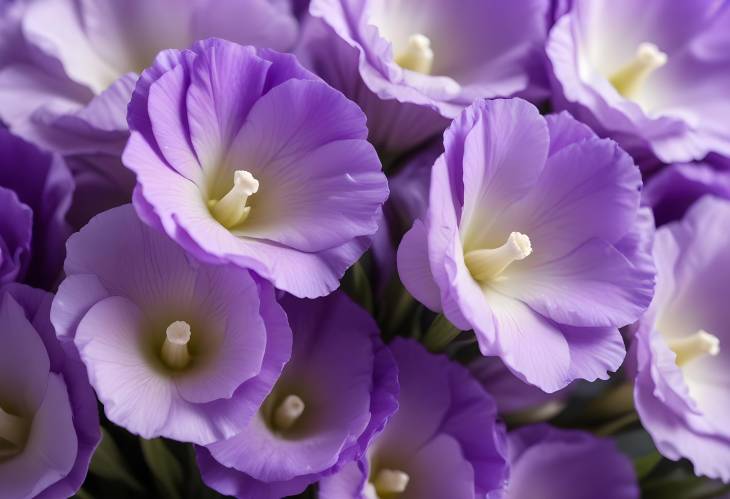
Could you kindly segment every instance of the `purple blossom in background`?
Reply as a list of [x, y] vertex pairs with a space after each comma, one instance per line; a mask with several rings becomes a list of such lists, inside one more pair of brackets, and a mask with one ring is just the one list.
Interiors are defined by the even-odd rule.
[[318, 495], [322, 499], [380, 498], [396, 496], [402, 499], [431, 499], [483, 497], [498, 493], [507, 480], [507, 448], [504, 428], [496, 419], [496, 406], [491, 398], [469, 374], [467, 370], [445, 357], [431, 354], [421, 345], [411, 340], [396, 339], [390, 345], [398, 365], [400, 392], [398, 410], [371, 445], [365, 458], [345, 466], [338, 474], [322, 479]]
[[55, 296], [51, 317], [59, 337], [74, 343], [89, 373], [90, 380], [111, 421], [145, 438], [163, 436], [182, 441], [205, 444], [235, 435], [257, 411], [278, 378], [291, 350], [291, 331], [268, 283], [258, 281], [247, 271], [228, 266], [208, 266], [194, 261], [172, 241], [140, 222], [129, 204], [98, 215], [83, 229], [69, 239], [65, 269], [67, 276]]
[[0, 484], [0, 499], [58, 499], [73, 496], [84, 481], [91, 457], [101, 437], [95, 397], [89, 385], [85, 369], [74, 349], [58, 340], [49, 319], [52, 295], [21, 284], [11, 284], [0, 290]]
[[139, 73], [153, 62], [155, 55], [163, 49], [183, 48], [202, 38], [219, 35], [237, 42], [287, 50], [296, 42], [298, 27], [285, 2], [268, 0], [28, 0], [23, 2], [15, 28], [0, 29], [0, 44], [12, 48], [4, 58], [0, 52], [0, 118], [16, 133], [66, 157], [78, 183], [74, 220], [80, 226], [96, 213], [129, 201], [135, 179], [118, 162], [128, 136], [126, 110]]
[[281, 289], [300, 297], [319, 297], [336, 289], [345, 270], [361, 256], [376, 230], [388, 189], [378, 158], [366, 137], [365, 117], [355, 104], [302, 68], [292, 56], [218, 40], [204, 40], [190, 50], [163, 52], [152, 67], [143, 73], [130, 105], [129, 120], [132, 133], [122, 161], [138, 175], [134, 202], [141, 219], [163, 230], [195, 257], [212, 263], [229, 263], [251, 269]]
[[665, 225], [657, 231], [654, 252], [657, 269], [657, 286], [656, 295], [649, 310], [641, 320], [632, 345], [637, 362], [637, 371], [634, 392], [636, 409], [646, 430], [651, 434], [658, 449], [665, 457], [675, 460], [685, 457], [693, 463], [697, 474], [730, 481], [730, 431], [726, 422], [730, 404], [730, 349], [725, 348], [730, 339], [727, 325], [730, 320], [727, 298], [730, 292], [730, 235], [730, 202], [707, 195], [693, 205], [682, 220]]
[[647, 180], [642, 196], [642, 204], [652, 208], [657, 226], [673, 221], [681, 219], [686, 211], [699, 199], [707, 194], [730, 199], [730, 168], [722, 164], [709, 163], [690, 163], [669, 165], [660, 170]]
[[240, 498], [273, 499], [300, 493], [310, 484], [363, 456], [371, 440], [397, 408], [398, 390], [397, 370], [393, 356], [380, 340], [377, 325], [367, 313], [355, 305], [343, 294], [338, 292], [316, 301], [305, 301], [289, 298], [283, 301], [294, 336], [293, 354], [281, 377], [259, 412], [244, 430], [232, 438], [198, 449], [198, 461], [203, 478], [207, 484], [222, 493]]
[[550, 34], [546, 49], [553, 68], [557, 108], [567, 108], [602, 134], [614, 138], [636, 156], [654, 155], [664, 162], [684, 162], [703, 158], [711, 151], [730, 156], [730, 130], [727, 126], [730, 104], [727, 91], [730, 80], [730, 9], [724, 0], [647, 0], [638, 8], [634, 0], [575, 0], [567, 13], [557, 21]]
[[70, 230], [64, 218], [70, 205], [73, 186], [71, 175], [60, 157], [40, 150], [33, 145], [0, 128], [0, 285], [14, 281], [18, 281], [46, 288], [52, 287], [58, 279], [64, 255], [64, 244]]
[[312, 0], [309, 11], [313, 17], [303, 30], [300, 52], [309, 65], [329, 83], [357, 102], [367, 114], [372, 142], [385, 151], [405, 151], [441, 132], [459, 112], [477, 98], [521, 95], [537, 98], [546, 96], [544, 89], [536, 84], [545, 80], [543, 46], [547, 32], [548, 0], [529, 0], [507, 3], [496, 0], [471, 0], [459, 2], [458, 6], [439, 0]]
[[537, 498], [566, 499], [639, 499], [639, 488], [631, 461], [620, 453], [611, 440], [595, 437], [587, 432], [557, 429], [545, 424], [521, 427], [509, 434], [510, 480], [504, 499], [533, 499]]
[[650, 303], [653, 287], [653, 268], [645, 239], [645, 213], [639, 213], [641, 178], [630, 157], [612, 141], [599, 138], [567, 114], [541, 117], [534, 106], [520, 99], [478, 101], [455, 120], [444, 136], [445, 152], [433, 167], [428, 213], [405, 235], [397, 254], [400, 278], [414, 297], [434, 311], [440, 311], [460, 330], [474, 329], [482, 354], [499, 356], [519, 378], [550, 393], [564, 387], [573, 379], [605, 379], [621, 365], [626, 350], [617, 328], [634, 322]]

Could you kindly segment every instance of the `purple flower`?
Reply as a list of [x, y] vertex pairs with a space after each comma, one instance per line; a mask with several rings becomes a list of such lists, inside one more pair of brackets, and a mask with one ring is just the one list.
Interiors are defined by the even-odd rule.
[[397, 496], [402, 498], [432, 499], [472, 497], [481, 497], [500, 490], [506, 481], [507, 469], [507, 449], [504, 428], [496, 419], [496, 406], [491, 398], [462, 366], [454, 363], [444, 356], [429, 354], [421, 344], [409, 340], [396, 339], [390, 346], [398, 365], [400, 390], [398, 410], [370, 446], [366, 456], [358, 462], [347, 465], [339, 473], [320, 481], [320, 499], [353, 499]]
[[634, 155], [653, 154], [664, 162], [683, 162], [702, 158], [711, 151], [730, 156], [730, 135], [726, 123], [730, 108], [727, 89], [730, 84], [730, 53], [727, 49], [730, 42], [730, 11], [722, 0], [646, 0], [639, 10], [633, 0], [575, 0], [568, 11], [551, 30], [546, 50], [553, 67], [557, 106], [569, 110], [603, 134], [615, 138]]
[[120, 165], [119, 158], [128, 137], [126, 111], [138, 74], [151, 63], [159, 50], [186, 47], [198, 39], [214, 36], [224, 37], [237, 42], [288, 50], [296, 40], [298, 27], [285, 2], [270, 0], [124, 0], [27, 0], [14, 28], [0, 30], [0, 44], [14, 47], [9, 57], [0, 57], [0, 117], [16, 133], [49, 149], [63, 154], [83, 185], [77, 196], [75, 216], [81, 223], [105, 208], [128, 202], [134, 184], [132, 176]]
[[290, 354], [291, 334], [284, 312], [275, 301], [273, 290], [266, 282], [258, 282], [249, 272], [231, 266], [208, 266], [194, 261], [172, 241], [139, 221], [129, 204], [98, 215], [83, 229], [69, 239], [65, 270], [67, 275], [54, 300], [51, 315], [58, 336], [74, 343], [89, 373], [89, 377], [109, 420], [145, 438], [163, 436], [178, 440], [204, 444], [232, 436], [245, 427], [273, 386]]
[[538, 497], [568, 499], [639, 499], [639, 488], [631, 461], [621, 454], [611, 440], [595, 437], [586, 432], [553, 428], [545, 423], [521, 428], [509, 434], [510, 478], [504, 499], [533, 499]]
[[31, 144], [0, 128], [0, 218], [0, 285], [13, 281], [19, 281], [48, 288], [55, 284], [63, 262], [64, 244], [70, 230], [64, 218], [72, 198], [73, 182], [70, 174], [60, 157], [40, 150]]
[[0, 497], [18, 499], [26, 498], [51, 499], [70, 497], [79, 489], [86, 476], [91, 456], [101, 437], [96, 402], [83, 365], [74, 349], [58, 340], [49, 319], [52, 295], [21, 284], [9, 284], [0, 293], [0, 481], [2, 485]]
[[641, 177], [631, 158], [612, 141], [600, 138], [566, 114], [541, 117], [534, 106], [520, 99], [477, 102], [456, 119], [444, 136], [445, 151], [433, 168], [428, 212], [404, 237], [398, 252], [398, 268], [402, 281], [414, 297], [434, 311], [440, 311], [460, 330], [474, 329], [482, 354], [499, 356], [519, 378], [552, 393], [575, 379], [605, 379], [609, 370], [617, 370], [626, 353], [618, 328], [636, 320], [649, 304], [653, 288], [653, 270], [644, 226], [653, 227], [645, 212], [639, 212]]
[[634, 391], [635, 404], [643, 425], [653, 438], [658, 450], [667, 458], [675, 460], [685, 457], [693, 462], [697, 474], [730, 481], [730, 431], [727, 424], [727, 415], [730, 408], [730, 349], [724, 348], [725, 342], [730, 340], [727, 325], [730, 318], [726, 299], [730, 291], [730, 261], [728, 229], [730, 222], [730, 202], [706, 195], [690, 208], [683, 220], [665, 225], [658, 229], [654, 246], [654, 255], [657, 267], [657, 284], [656, 295], [649, 310], [640, 322], [631, 348], [638, 364]]
[[704, 195], [713, 195], [730, 200], [730, 171], [729, 167], [712, 163], [697, 163], [677, 164], [666, 166], [648, 179], [642, 194], [642, 204], [652, 207], [657, 226], [673, 221], [681, 219], [689, 207]]
[[458, 6], [438, 0], [410, 0], [393, 3], [383, 0], [312, 0], [309, 12], [316, 18], [303, 29], [301, 50], [317, 73], [360, 105], [367, 114], [373, 143], [384, 150], [406, 151], [442, 131], [459, 112], [476, 98], [519, 95], [542, 96], [534, 81], [543, 75], [543, 48], [547, 33], [548, 0], [533, 0], [505, 3], [498, 0], [472, 0], [459, 2]]
[[207, 40], [186, 51], [166, 51], [141, 77], [130, 105], [129, 120], [132, 136], [122, 159], [139, 177], [135, 194], [135, 207], [144, 221], [161, 228], [195, 257], [212, 263], [230, 263], [251, 269], [281, 289], [300, 297], [318, 297], [335, 290], [344, 271], [360, 257], [377, 229], [382, 205], [387, 196], [387, 182], [375, 152], [366, 139], [365, 117], [356, 105], [303, 69], [292, 56], [218, 40]]
[[288, 298], [283, 301], [294, 335], [293, 354], [282, 375], [256, 417], [236, 436], [198, 449], [198, 461], [204, 481], [219, 492], [241, 498], [274, 499], [300, 493], [310, 484], [362, 456], [374, 436], [397, 408], [398, 384], [396, 366], [391, 353], [380, 340], [378, 328], [371, 317], [339, 292], [315, 301], [305, 301]]

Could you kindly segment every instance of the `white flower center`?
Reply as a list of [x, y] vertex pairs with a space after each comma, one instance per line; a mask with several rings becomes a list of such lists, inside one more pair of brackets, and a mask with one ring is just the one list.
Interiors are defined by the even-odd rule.
[[302, 415], [305, 409], [305, 403], [298, 395], [288, 395], [279, 405], [275, 410], [273, 416], [273, 424], [275, 429], [284, 431], [290, 429]]
[[700, 358], [706, 355], [717, 356], [720, 351], [720, 340], [715, 336], [703, 330], [699, 330], [693, 334], [685, 337], [668, 340], [669, 347], [676, 353], [676, 364], [681, 367], [696, 359]]
[[639, 46], [633, 59], [609, 77], [609, 80], [620, 94], [627, 98], [635, 98], [648, 78], [653, 72], [666, 64], [668, 59], [666, 54], [660, 50], [657, 46], [651, 43], [642, 43]]
[[166, 330], [166, 337], [161, 350], [161, 356], [164, 363], [169, 367], [175, 369], [181, 369], [187, 366], [191, 359], [188, 348], [188, 344], [191, 338], [191, 327], [186, 321], [175, 321], [168, 326]]
[[433, 65], [434, 55], [431, 45], [430, 39], [422, 34], [418, 33], [409, 36], [407, 46], [395, 55], [395, 62], [400, 66], [405, 69], [424, 74], [430, 74]]
[[0, 461], [4, 458], [17, 454], [24, 446], [28, 430], [28, 422], [23, 418], [16, 416], [5, 411], [0, 406]]
[[256, 193], [259, 188], [259, 182], [250, 172], [243, 170], [236, 170], [234, 174], [233, 186], [226, 195], [219, 200], [211, 200], [208, 204], [211, 212], [218, 222], [227, 228], [236, 226], [244, 222], [251, 211], [251, 207], [247, 205], [248, 197]]
[[532, 248], [530, 240], [528, 236], [519, 232], [512, 232], [505, 243], [498, 248], [473, 250], [466, 253], [464, 257], [466, 266], [475, 280], [481, 283], [487, 282], [493, 279], [503, 272], [507, 267], [515, 261], [523, 260], [532, 253]]
[[377, 496], [382, 497], [394, 494], [402, 494], [406, 489], [410, 480], [409, 474], [399, 470], [385, 469], [381, 469], [376, 474], [372, 481]]

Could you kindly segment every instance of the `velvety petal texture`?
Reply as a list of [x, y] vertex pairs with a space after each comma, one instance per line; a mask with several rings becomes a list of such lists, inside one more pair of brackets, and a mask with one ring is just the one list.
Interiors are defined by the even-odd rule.
[[425, 499], [449, 497], [456, 499], [484, 497], [500, 492], [507, 479], [507, 445], [504, 427], [496, 419], [496, 406], [493, 400], [469, 374], [467, 370], [443, 356], [431, 354], [420, 344], [411, 340], [397, 339], [389, 344], [398, 365], [400, 390], [398, 411], [390, 420], [381, 434], [375, 438], [364, 458], [345, 467], [337, 474], [323, 479], [320, 483], [320, 497], [324, 499], [338, 499], [386, 496], [399, 492], [398, 497], [405, 499]]
[[256, 412], [278, 378], [291, 350], [291, 333], [284, 312], [275, 301], [273, 289], [245, 270], [227, 266], [212, 266], [195, 262], [171, 240], [140, 222], [130, 204], [99, 214], [81, 231], [70, 238], [65, 266], [66, 275], [53, 302], [52, 320], [59, 336], [74, 345], [87, 368], [90, 380], [110, 420], [145, 438], [163, 436], [182, 441], [205, 444], [231, 436], [242, 429]]
[[310, 5], [311, 18], [304, 25], [299, 52], [308, 65], [327, 81], [358, 103], [366, 113], [371, 127], [371, 139], [379, 148], [393, 152], [409, 150], [441, 131], [463, 108], [477, 98], [521, 95], [537, 99], [546, 96], [543, 47], [547, 32], [547, 14], [550, 2], [546, 0], [531, 0], [508, 4], [490, 0], [471, 0], [460, 2], [457, 8], [438, 0], [313, 0]]
[[520, 379], [552, 393], [575, 379], [605, 379], [620, 366], [626, 351], [617, 328], [633, 323], [648, 306], [652, 296], [654, 271], [646, 241], [650, 236], [651, 219], [639, 210], [641, 177], [631, 158], [612, 141], [598, 138], [566, 113], [543, 119], [535, 107], [521, 99], [478, 101], [458, 117], [444, 135], [445, 152], [433, 166], [428, 211], [404, 237], [397, 253], [400, 278], [411, 293], [432, 310], [442, 312], [458, 329], [475, 331], [483, 355], [498, 356]]
[[638, 499], [640, 495], [637, 481], [631, 461], [619, 451], [611, 440], [594, 436], [586, 432], [554, 428], [545, 424], [521, 427], [509, 434], [510, 465], [511, 469], [510, 480], [503, 497], [510, 499], [557, 498], [564, 499]]
[[71, 232], [65, 218], [68, 211], [73, 190], [73, 182], [68, 168], [59, 156], [42, 151], [32, 144], [0, 128], [0, 226], [0, 285], [10, 282], [21, 282], [49, 289], [57, 282], [63, 261], [65, 240]]
[[730, 21], [730, 12], [725, 1], [649, 0], [638, 12], [632, 0], [574, 0], [550, 31], [547, 52], [552, 68], [556, 108], [566, 108], [591, 125], [600, 133], [614, 138], [633, 154], [653, 156], [664, 162], [683, 162], [702, 159], [709, 153], [730, 154], [730, 135], [725, 124], [730, 105], [725, 89], [730, 81], [730, 67], [727, 50]]
[[654, 252], [657, 268], [657, 292], [650, 309], [640, 322], [631, 347], [636, 358], [635, 403], [643, 425], [652, 436], [659, 451], [669, 459], [687, 458], [693, 463], [696, 474], [730, 481], [730, 433], [724, 421], [730, 402], [730, 388], [727, 322], [730, 318], [726, 301], [730, 279], [730, 262], [727, 227], [730, 222], [730, 201], [706, 195], [695, 203], [681, 220], [666, 224], [657, 231]]
[[204, 481], [219, 492], [241, 498], [277, 498], [302, 492], [309, 484], [336, 472], [344, 466], [363, 456], [371, 441], [397, 408], [398, 392], [397, 368], [390, 350], [383, 345], [375, 322], [342, 293], [337, 293], [311, 302], [288, 297], [282, 302], [294, 334], [294, 345], [291, 359], [258, 415], [252, 419], [247, 427], [235, 436], [197, 449], [197, 457]]
[[353, 103], [302, 68], [292, 56], [213, 39], [198, 43], [191, 50], [162, 52], [154, 65], [143, 73], [130, 105], [129, 120], [132, 135], [122, 160], [138, 177], [134, 204], [142, 219], [162, 229], [196, 258], [213, 263], [228, 263], [251, 269], [281, 289], [303, 298], [326, 295], [338, 286], [340, 277], [368, 246], [368, 237], [376, 231], [388, 190], [378, 157], [366, 138], [365, 116]]
[[0, 497], [4, 499], [38, 498], [59, 499], [74, 495], [85, 479], [91, 457], [101, 437], [96, 402], [87, 377], [86, 371], [75, 350], [57, 339], [49, 315], [53, 296], [46, 292], [23, 285], [12, 283], [0, 289], [0, 388], [0, 480], [3, 485], [0, 489]]
[[183, 48], [200, 39], [217, 36], [241, 43], [286, 50], [292, 47], [297, 37], [298, 26], [287, 4], [274, 0], [132, 0], [120, 2], [112, 0], [30, 0], [19, 2], [13, 17], [15, 26], [0, 31], [0, 45], [10, 47], [5, 57], [0, 52], [0, 117], [14, 133], [61, 154], [74, 166], [76, 181], [94, 185], [98, 191], [80, 190], [75, 202], [80, 226], [95, 214], [110, 207], [129, 202], [133, 178], [120, 164], [119, 158], [128, 137], [126, 109], [139, 73], [152, 63], [157, 53], [164, 49]]

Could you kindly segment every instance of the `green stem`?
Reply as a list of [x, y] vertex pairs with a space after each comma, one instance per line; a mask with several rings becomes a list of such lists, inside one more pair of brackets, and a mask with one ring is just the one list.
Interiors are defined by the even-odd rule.
[[442, 314], [439, 314], [431, 324], [424, 337], [424, 344], [431, 352], [440, 352], [454, 339], [462, 332], [450, 323]]
[[595, 433], [600, 436], [610, 436], [638, 421], [638, 414], [635, 412], [631, 412], [608, 423], [598, 428]]

